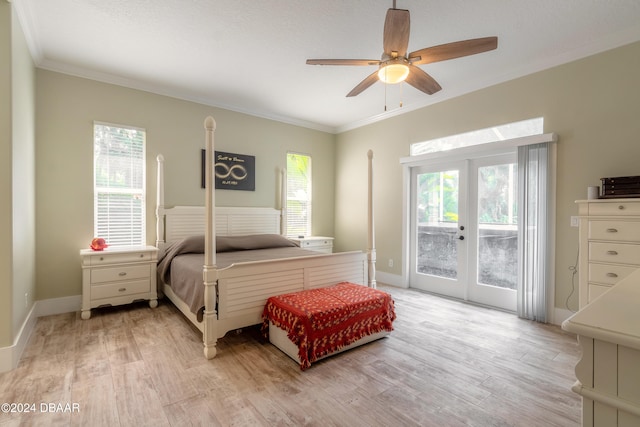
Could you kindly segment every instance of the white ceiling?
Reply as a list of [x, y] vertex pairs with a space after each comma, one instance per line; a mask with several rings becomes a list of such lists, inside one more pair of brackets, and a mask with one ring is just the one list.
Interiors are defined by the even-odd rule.
[[385, 111], [385, 86], [378, 82], [355, 98], [344, 97], [352, 88], [373, 71], [375, 67], [310, 66], [305, 64], [307, 58], [340, 58], [381, 59], [384, 17], [393, 0], [12, 0], [38, 67], [167, 95], [330, 132], [340, 132], [589, 55], [640, 40], [640, 0], [397, 0], [397, 8], [410, 10], [411, 24], [409, 51], [469, 38], [498, 36], [498, 50], [453, 60], [420, 66], [440, 83], [443, 89], [431, 97], [406, 84], [387, 86]]

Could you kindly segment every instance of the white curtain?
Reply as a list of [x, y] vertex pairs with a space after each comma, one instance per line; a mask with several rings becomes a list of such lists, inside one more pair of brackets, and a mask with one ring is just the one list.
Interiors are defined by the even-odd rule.
[[546, 323], [548, 319], [547, 309], [552, 280], [551, 274], [553, 270], [552, 265], [552, 212], [554, 192], [552, 186], [553, 181], [552, 158], [552, 143], [542, 143], [518, 147], [518, 247], [518, 268], [517, 313], [519, 317]]

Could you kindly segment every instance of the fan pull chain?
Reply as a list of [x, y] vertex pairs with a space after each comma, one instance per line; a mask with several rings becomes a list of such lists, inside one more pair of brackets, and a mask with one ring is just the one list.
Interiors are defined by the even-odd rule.
[[384, 91], [384, 110], [386, 113], [387, 109], [387, 88], [388, 84], [386, 82], [387, 78], [386, 77], [387, 71], [387, 67], [385, 67], [384, 70], [385, 74]]
[[403, 100], [402, 102], [403, 96], [403, 92], [404, 82], [401, 82], [400, 87], [400, 98], [399, 107], [402, 108], [403, 106]]
[[386, 113], [387, 109], [387, 88], [388, 84], [385, 83], [384, 86], [384, 110]]

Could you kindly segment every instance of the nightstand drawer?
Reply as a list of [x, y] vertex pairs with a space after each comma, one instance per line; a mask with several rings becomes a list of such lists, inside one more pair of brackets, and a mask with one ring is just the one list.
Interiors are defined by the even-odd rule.
[[600, 240], [606, 240], [628, 242], [636, 242], [640, 241], [640, 222], [634, 221], [615, 221], [609, 220], [607, 221], [589, 221], [589, 239]]
[[328, 239], [315, 239], [311, 240], [303, 240], [299, 241], [299, 244], [301, 248], [306, 248], [325, 247], [332, 246], [332, 240]]
[[148, 279], [151, 273], [149, 264], [141, 265], [119, 266], [108, 268], [93, 269], [91, 272], [91, 284], [119, 281], [126, 281], [144, 278]]
[[103, 285], [95, 285], [91, 287], [91, 298], [92, 300], [116, 297], [142, 293], [148, 293], [150, 290], [150, 281], [148, 278], [144, 280], [131, 281], [115, 283], [111, 283]]
[[636, 270], [637, 266], [627, 266], [589, 263], [589, 282], [596, 282], [602, 284], [606, 284], [613, 285]]
[[311, 236], [306, 237], [299, 237], [291, 238], [289, 239], [299, 245], [299, 247], [308, 250], [321, 252], [328, 253], [332, 253], [333, 249], [333, 237]]
[[140, 252], [129, 252], [123, 253], [111, 252], [113, 253], [106, 252], [99, 254], [93, 255], [89, 257], [89, 262], [91, 266], [105, 265], [117, 263], [138, 262], [151, 260], [152, 253], [148, 251]]

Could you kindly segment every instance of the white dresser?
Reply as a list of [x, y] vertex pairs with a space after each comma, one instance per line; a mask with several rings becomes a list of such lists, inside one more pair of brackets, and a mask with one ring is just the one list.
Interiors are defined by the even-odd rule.
[[582, 308], [609, 289], [613, 285], [640, 267], [640, 199], [597, 199], [576, 201], [579, 207], [579, 307]]
[[582, 357], [575, 369], [577, 380], [572, 389], [582, 396], [582, 425], [590, 427], [636, 427], [640, 425], [640, 270], [636, 270], [618, 283], [600, 297], [583, 308], [563, 323], [562, 328], [570, 332], [576, 333], [582, 350]]
[[290, 238], [290, 240], [298, 244], [301, 248], [316, 251], [328, 253], [332, 253], [333, 249], [333, 237], [311, 236], [303, 237]]
[[81, 263], [83, 272], [82, 319], [90, 319], [91, 309], [99, 306], [127, 304], [137, 300], [149, 300], [150, 308], [155, 308], [157, 304], [156, 267], [158, 249], [152, 246], [108, 248], [103, 251], [94, 251], [90, 249], [80, 250]]

